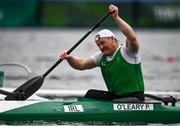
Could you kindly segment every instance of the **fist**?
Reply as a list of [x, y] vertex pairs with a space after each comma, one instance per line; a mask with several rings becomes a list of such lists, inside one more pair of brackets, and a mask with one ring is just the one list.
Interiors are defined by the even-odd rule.
[[112, 4], [109, 6], [109, 11], [112, 12], [113, 12], [112, 15], [114, 17], [118, 16], [118, 7]]
[[60, 55], [60, 59], [65, 60], [63, 59], [67, 59], [69, 55], [67, 54], [67, 50], [63, 51]]

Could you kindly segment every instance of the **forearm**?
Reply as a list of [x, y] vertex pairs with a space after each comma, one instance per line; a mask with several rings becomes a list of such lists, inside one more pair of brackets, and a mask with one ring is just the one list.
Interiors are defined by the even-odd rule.
[[120, 17], [118, 14], [116, 17], [113, 17], [118, 26], [123, 34], [127, 37], [126, 42], [127, 45], [129, 49], [133, 52], [137, 52], [139, 49], [139, 41], [136, 35], [136, 34], [130, 25], [127, 23], [121, 18]]
[[72, 68], [80, 70], [90, 69], [96, 67], [96, 65], [93, 60], [89, 57], [85, 58], [82, 59], [71, 55], [68, 55], [66, 49], [62, 54], [61, 52], [60, 59], [64, 60], [68, 60], [67, 61]]
[[111, 4], [109, 7], [109, 11], [114, 13], [112, 13], [112, 16], [120, 29], [123, 34], [127, 37], [126, 42], [128, 47], [131, 51], [136, 52], [139, 50], [139, 42], [136, 35], [134, 31], [129, 24], [124, 21], [119, 15], [118, 12], [119, 14], [118, 9], [119, 8]]
[[67, 59], [66, 59], [71, 67], [75, 69], [81, 70], [82, 69], [82, 65], [80, 64], [82, 64], [82, 60], [80, 58], [73, 56], [70, 55]]
[[129, 40], [133, 42], [134, 40], [135, 42], [137, 38], [135, 33], [131, 26], [127, 23], [118, 15], [115, 17], [113, 17], [118, 26], [122, 32]]

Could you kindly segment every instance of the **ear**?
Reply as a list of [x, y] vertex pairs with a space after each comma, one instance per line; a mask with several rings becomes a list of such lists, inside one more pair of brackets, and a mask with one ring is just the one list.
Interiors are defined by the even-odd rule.
[[113, 41], [113, 37], [112, 36], [108, 38], [111, 39], [109, 40]]
[[116, 42], [116, 40], [112, 35], [110, 38], [112, 42]]

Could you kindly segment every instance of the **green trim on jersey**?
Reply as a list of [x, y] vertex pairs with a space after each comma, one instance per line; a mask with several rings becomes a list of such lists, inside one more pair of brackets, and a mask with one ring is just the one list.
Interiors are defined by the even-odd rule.
[[107, 61], [106, 56], [103, 55], [100, 60], [100, 65], [101, 71], [107, 87], [110, 92], [112, 92], [117, 95], [124, 95], [129, 94], [135, 92], [140, 92], [138, 91], [144, 92], [144, 84], [142, 72], [141, 67], [141, 63], [137, 64], [131, 64], [126, 61], [122, 56], [120, 49], [116, 52], [116, 53], [112, 61]]

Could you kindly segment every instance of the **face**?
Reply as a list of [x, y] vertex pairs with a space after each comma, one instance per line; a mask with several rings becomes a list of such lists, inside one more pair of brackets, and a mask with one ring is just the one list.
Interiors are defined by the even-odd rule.
[[96, 41], [96, 43], [97, 45], [101, 51], [104, 55], [109, 56], [113, 54], [116, 50], [117, 44], [115, 41], [115, 38], [111, 37], [103, 37], [99, 39]]

